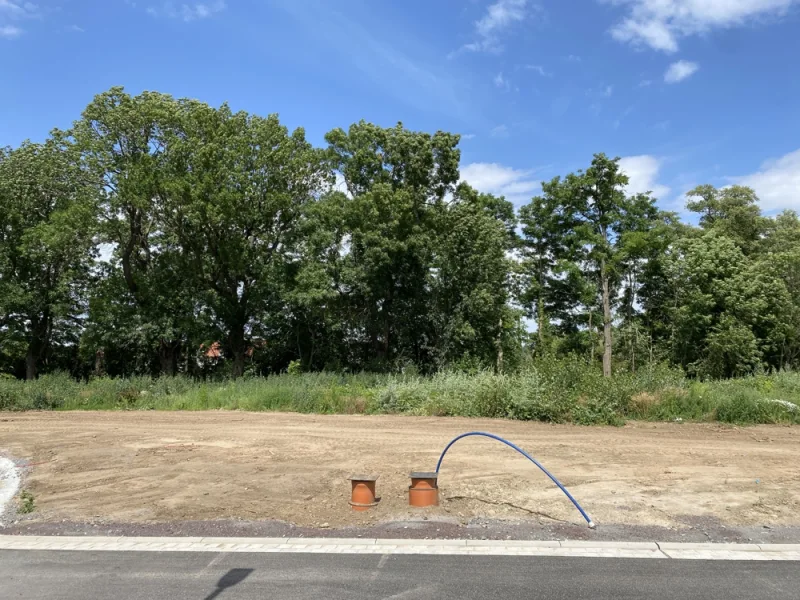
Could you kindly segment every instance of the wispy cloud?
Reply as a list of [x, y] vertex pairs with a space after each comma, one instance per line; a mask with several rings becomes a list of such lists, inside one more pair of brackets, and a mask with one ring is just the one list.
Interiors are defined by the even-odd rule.
[[498, 138], [509, 138], [510, 132], [508, 126], [504, 124], [496, 126], [490, 130], [491, 137]]
[[603, 85], [598, 88], [592, 88], [586, 91], [586, 96], [592, 100], [589, 105], [589, 109], [592, 114], [596, 116], [600, 115], [603, 109], [604, 103], [607, 100], [613, 95], [614, 89], [612, 85]]
[[552, 73], [548, 72], [543, 66], [534, 64], [526, 64], [521, 66], [523, 69], [535, 72], [544, 77], [551, 77]]
[[502, 196], [518, 206], [529, 202], [532, 196], [540, 190], [540, 182], [534, 178], [534, 170], [517, 169], [496, 163], [471, 163], [461, 168], [461, 180], [466, 182], [481, 192]]
[[504, 77], [503, 73], [499, 72], [493, 79], [495, 87], [508, 91], [510, 88], [510, 83], [508, 79]]
[[186, 22], [208, 18], [223, 11], [227, 8], [227, 3], [223, 0], [216, 0], [212, 2], [177, 3], [171, 2], [165, 2], [158, 6], [151, 6], [146, 9], [147, 13], [155, 17], [166, 17], [176, 19], [180, 19]]
[[38, 5], [31, 2], [23, 2], [8, 0], [0, 0], [0, 13], [12, 18], [16, 18], [35, 17], [40, 15], [40, 9]]
[[514, 24], [524, 20], [528, 16], [529, 4], [528, 0], [499, 0], [488, 6], [483, 17], [474, 23], [476, 37], [474, 41], [463, 46], [457, 51], [450, 54], [450, 59], [463, 51], [476, 52], [501, 52], [504, 48], [502, 37], [505, 31]]
[[627, 107], [617, 119], [613, 121], [612, 125], [614, 129], [618, 129], [621, 125], [624, 120], [635, 110], [635, 106], [632, 105]]
[[[361, 23], [354, 14], [340, 12], [335, 3], [325, 0], [301, 3], [296, 0], [275, 0], [274, 5], [281, 8], [301, 25], [301, 29], [308, 37], [308, 43], [323, 44], [325, 52], [332, 56], [343, 70], [358, 72], [353, 75], [360, 78], [360, 83], [380, 88], [401, 102], [426, 112], [436, 112], [470, 121], [472, 127], [479, 126], [484, 119], [473, 110], [468, 83], [458, 77], [457, 71], [450, 62], [438, 64], [430, 62], [433, 53], [420, 42], [406, 35], [397, 35], [393, 44], [392, 36]], [[349, 40], [347, 44], [342, 43], [343, 39]]]
[[9, 39], [13, 39], [18, 37], [24, 33], [23, 29], [14, 23], [22, 20], [40, 18], [42, 13], [39, 6], [31, 2], [26, 2], [7, 0], [0, 0], [0, 38]]
[[570, 54], [563, 58], [568, 62], [581, 62], [582, 60], [581, 56]]
[[750, 24], [766, 17], [780, 18], [785, 15], [793, 5], [800, 4], [799, 0], [600, 0], [600, 2], [625, 7], [627, 15], [611, 28], [611, 34], [616, 40], [638, 46], [644, 46], [667, 53], [675, 53], [679, 48], [679, 38], [705, 33], [714, 29], [730, 28]]
[[670, 65], [664, 76], [664, 81], [669, 84], [677, 83], [686, 79], [699, 70], [699, 66], [697, 63], [683, 60], [680, 60]]
[[470, 134], [460, 134], [461, 140], [465, 140], [464, 141], [473, 139], [477, 136], [474, 134]]
[[22, 30], [16, 26], [10, 25], [2, 25], [0, 28], [0, 38], [11, 39], [18, 37], [22, 34]]

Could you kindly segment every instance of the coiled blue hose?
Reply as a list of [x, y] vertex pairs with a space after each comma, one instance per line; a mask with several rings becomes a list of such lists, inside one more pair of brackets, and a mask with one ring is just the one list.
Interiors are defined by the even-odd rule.
[[462, 434], [453, 439], [445, 448], [440, 457], [436, 467], [436, 473], [438, 474], [444, 457], [447, 452], [454, 443], [463, 438], [471, 436], [482, 436], [494, 439], [501, 442], [514, 449], [520, 453], [533, 463], [553, 481], [569, 499], [581, 514], [588, 524], [589, 528], [594, 529], [596, 526], [585, 511], [565, 487], [560, 483], [556, 477], [534, 458], [524, 450], [511, 442], [494, 434], [475, 431]]

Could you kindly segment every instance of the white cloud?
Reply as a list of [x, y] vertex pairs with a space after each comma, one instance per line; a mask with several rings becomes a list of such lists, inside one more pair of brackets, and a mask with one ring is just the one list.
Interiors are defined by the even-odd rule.
[[571, 54], [567, 56], [566, 55], [565, 60], [569, 62], [581, 62], [582, 60], [581, 56]]
[[23, 31], [19, 28], [11, 25], [4, 25], [0, 27], [0, 38], [12, 39], [18, 37]]
[[474, 134], [461, 134], [461, 139], [464, 140], [470, 140], [475, 138], [477, 136]]
[[0, 0], [0, 38], [11, 39], [17, 38], [24, 33], [24, 30], [18, 26], [10, 23], [17, 20], [37, 18], [41, 17], [41, 12], [39, 6], [34, 3], [8, 0]]
[[661, 168], [661, 160], [651, 155], [639, 155], [620, 158], [620, 170], [626, 174], [629, 179], [629, 183], [626, 189], [627, 194], [631, 195], [648, 192], [652, 192], [653, 197], [664, 200], [671, 188], [656, 182]]
[[611, 28], [611, 34], [617, 40], [639, 46], [648, 46], [655, 50], [672, 53], [678, 50], [680, 38], [705, 33], [716, 28], [728, 28], [749, 24], [759, 18], [784, 16], [793, 5], [800, 3], [800, 0], [601, 0], [599, 1], [626, 7], [627, 16]]
[[680, 60], [670, 65], [664, 76], [664, 81], [669, 84], [677, 83], [691, 76], [699, 69], [699, 65], [697, 63], [683, 60]]
[[[475, 22], [475, 29], [478, 39], [472, 43], [464, 45], [460, 50], [479, 52], [500, 52], [503, 48], [501, 37], [503, 31], [515, 23], [523, 20], [527, 17], [528, 0], [498, 0], [487, 7], [486, 13], [482, 18]], [[451, 53], [451, 57], [458, 53]]]
[[611, 33], [614, 38], [619, 41], [633, 43], [634, 45], [643, 43], [654, 49], [663, 51], [668, 53], [672, 53], [678, 50], [677, 42], [672, 33], [663, 23], [656, 21], [641, 22], [628, 18], [611, 28]]
[[545, 70], [543, 66], [539, 65], [529, 64], [525, 64], [522, 68], [533, 71], [544, 77], [549, 77], [553, 75]]
[[501, 124], [491, 129], [490, 134], [492, 137], [499, 138], [505, 138], [509, 137], [509, 128], [505, 124]]
[[528, 203], [533, 195], [540, 191], [540, 181], [533, 179], [533, 171], [516, 169], [496, 163], [471, 163], [461, 168], [461, 181], [465, 181], [480, 192], [503, 196], [516, 205]]
[[759, 197], [762, 209], [766, 211], [772, 211], [784, 209], [800, 210], [800, 148], [779, 158], [765, 162], [759, 171], [750, 175], [733, 178], [735, 183], [753, 188]]
[[40, 13], [38, 5], [30, 2], [23, 2], [7, 0], [0, 0], [0, 13], [13, 18], [35, 17], [39, 15]]
[[502, 72], [499, 72], [494, 78], [494, 85], [499, 88], [507, 90], [510, 88], [510, 83], [504, 76]]
[[215, 0], [212, 2], [204, 2], [184, 3], [178, 4], [174, 2], [165, 2], [159, 7], [150, 6], [146, 10], [147, 13], [156, 17], [163, 16], [175, 19], [180, 19], [186, 22], [207, 18], [223, 11], [228, 7], [224, 0]]

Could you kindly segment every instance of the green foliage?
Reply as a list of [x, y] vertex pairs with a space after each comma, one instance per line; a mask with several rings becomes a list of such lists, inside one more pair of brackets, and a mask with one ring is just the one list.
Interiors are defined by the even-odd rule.
[[300, 375], [303, 371], [301, 361], [295, 360], [290, 362], [287, 368], [287, 374], [292, 375]]
[[28, 490], [22, 490], [19, 495], [19, 504], [17, 512], [23, 515], [29, 514], [35, 511], [35, 499], [33, 494]]
[[24, 143], [15, 150], [0, 150], [0, 348], [24, 352], [26, 379], [36, 378], [40, 364], [57, 352], [75, 343], [82, 319], [93, 254], [93, 234], [96, 222], [96, 196], [98, 188], [84, 172], [74, 146], [57, 132], [43, 144]]
[[[543, 182], [542, 193], [517, 212], [509, 201], [474, 189], [460, 179], [459, 135], [359, 123], [327, 133], [324, 148], [313, 148], [300, 128], [290, 132], [279, 120], [153, 92], [132, 96], [119, 87], [96, 96], [68, 132], [54, 131], [47, 142], [0, 150], [0, 374], [43, 380], [28, 387], [2, 381], [0, 407], [23, 409], [92, 405], [123, 408], [178, 404], [199, 408], [240, 402], [224, 395], [230, 380], [245, 377], [262, 383], [241, 382], [245, 405], [261, 409], [275, 405], [304, 410], [374, 409], [428, 413], [490, 415], [561, 422], [615, 422], [637, 408], [629, 403], [665, 361], [700, 381], [772, 373], [800, 367], [800, 218], [789, 210], [771, 219], [762, 215], [753, 189], [703, 185], [689, 192], [688, 208], [699, 214], [699, 228], [680, 223], [675, 214], [660, 212], [650, 193], [629, 195], [620, 160], [595, 153], [588, 168]], [[719, 409], [726, 420], [780, 418], [780, 404], [762, 406], [743, 396], [735, 405], [676, 394], [659, 397], [660, 410], [706, 415]], [[365, 395], [305, 386], [319, 372], [395, 374]], [[180, 374], [185, 391], [163, 393], [156, 383]], [[284, 373], [285, 379], [269, 377], [265, 399], [246, 396], [264, 384], [258, 376]], [[66, 372], [89, 383], [77, 396]], [[528, 332], [523, 315], [536, 323]]]

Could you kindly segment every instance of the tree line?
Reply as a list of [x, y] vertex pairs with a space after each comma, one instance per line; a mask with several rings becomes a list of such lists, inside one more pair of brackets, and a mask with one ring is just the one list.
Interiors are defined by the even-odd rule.
[[325, 135], [327, 147], [314, 148], [300, 128], [290, 133], [275, 115], [264, 117], [152, 92], [131, 96], [119, 87], [96, 96], [69, 131], [54, 130], [46, 141], [0, 150], [0, 372], [30, 379], [45, 371], [68, 370], [76, 376], [185, 373], [193, 376], [263, 374], [292, 370], [433, 372], [445, 368], [514, 370], [534, 356], [576, 354], [610, 375], [614, 369], [635, 370], [644, 363], [669, 362], [698, 377], [724, 377], [796, 366], [800, 357], [800, 221], [793, 211], [763, 217], [751, 188], [701, 186], [689, 192], [688, 209], [698, 215], [699, 226], [682, 223], [675, 214], [659, 210], [651, 193], [626, 195], [628, 181], [617, 160], [598, 153], [586, 169], [542, 183], [542, 193], [517, 210], [504, 198], [481, 193], [459, 179], [459, 135], [410, 131], [401, 125], [386, 129], [363, 121]]

